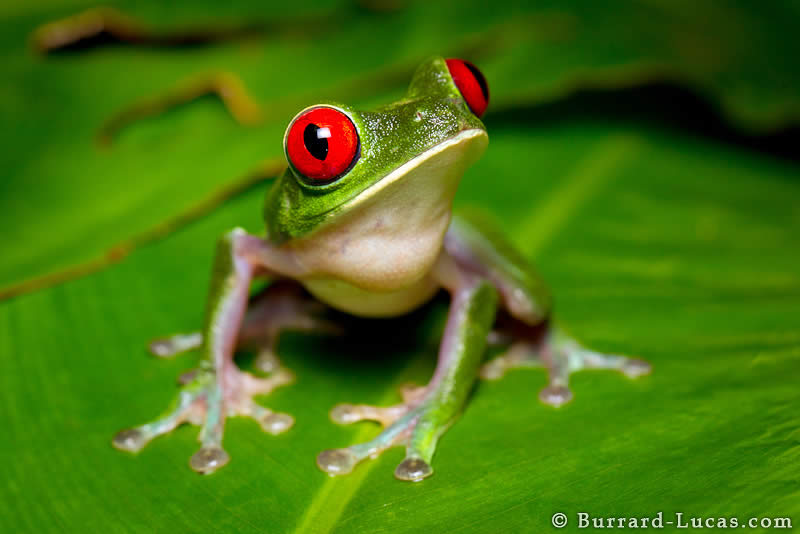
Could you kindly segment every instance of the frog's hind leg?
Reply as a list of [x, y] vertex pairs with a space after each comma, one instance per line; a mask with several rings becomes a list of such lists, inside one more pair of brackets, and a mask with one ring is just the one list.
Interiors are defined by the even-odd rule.
[[[320, 302], [310, 297], [299, 283], [287, 279], [276, 281], [249, 299], [248, 307], [237, 338], [237, 348], [246, 348], [258, 351], [254, 367], [265, 373], [273, 372], [281, 367], [276, 351], [281, 333], [288, 331], [313, 332], [331, 334], [340, 334], [344, 329], [329, 317], [329, 308]], [[180, 333], [155, 339], [149, 343], [148, 348], [152, 354], [161, 358], [170, 358], [188, 351], [201, 348], [204, 335], [199, 331], [186, 333]]]
[[569, 374], [584, 369], [617, 369], [632, 378], [650, 372], [650, 365], [642, 360], [592, 351], [568, 336], [549, 320], [551, 313], [551, 298], [543, 281], [527, 261], [484, 216], [473, 212], [458, 215], [454, 218], [445, 238], [445, 247], [463, 269], [483, 275], [493, 283], [501, 297], [501, 309], [495, 329], [490, 335], [488, 341], [504, 341], [509, 344], [507, 351], [484, 366], [481, 373], [484, 378], [491, 379], [501, 378], [507, 369], [518, 367], [543, 367], [548, 370], [549, 384], [539, 393], [540, 400], [557, 407], [572, 399], [568, 384]]
[[175, 356], [201, 347], [203, 338], [202, 332], [198, 331], [193, 332], [173, 334], [169, 336], [158, 338], [151, 341], [148, 346], [149, 351], [155, 356], [162, 358], [171, 358]]
[[282, 367], [277, 354], [277, 347], [281, 333], [289, 331], [311, 333], [340, 334], [344, 333], [344, 327], [332, 317], [329, 307], [314, 298], [297, 282], [286, 279], [277, 281], [255, 296], [251, 300], [239, 334], [238, 344], [243, 347], [252, 347], [258, 351], [254, 367], [265, 373], [270, 373]]
[[[495, 337], [509, 337], [513, 340], [504, 353], [494, 358], [481, 368], [481, 377], [488, 380], [496, 380], [502, 378], [508, 370], [516, 368], [545, 368], [548, 372], [548, 385], [539, 392], [539, 399], [544, 403], [558, 407], [572, 400], [573, 395], [569, 387], [569, 377], [572, 373], [586, 369], [606, 369], [617, 370], [632, 379], [651, 372], [651, 365], [644, 360], [613, 354], [607, 354], [590, 350], [568, 336], [558, 328], [545, 323], [530, 327], [519, 322], [515, 330], [517, 334], [495, 334]], [[527, 335], [518, 335], [527, 330]]]

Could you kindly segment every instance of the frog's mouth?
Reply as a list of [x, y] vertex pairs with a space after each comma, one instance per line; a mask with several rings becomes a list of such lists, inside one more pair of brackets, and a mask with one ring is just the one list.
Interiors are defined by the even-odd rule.
[[420, 197], [424, 204], [435, 202], [445, 205], [448, 209], [461, 178], [466, 169], [479, 159], [485, 150], [488, 143], [488, 136], [485, 130], [477, 128], [463, 130], [428, 149], [406, 162], [354, 197], [334, 208], [329, 213], [353, 210], [377, 198], [385, 192], [390, 192], [399, 197], [392, 200], [398, 204], [407, 203], [414, 197]]
[[485, 149], [489, 138], [483, 129], [469, 129], [441, 142], [403, 164], [363, 191], [337, 208], [339, 215], [331, 217], [323, 224], [294, 244], [294, 250], [303, 265], [327, 278], [343, 281], [355, 287], [373, 292], [399, 291], [413, 287], [430, 271], [439, 255], [446, 232], [451, 220], [452, 201], [464, 171]]
[[[421, 152], [354, 195], [343, 198], [341, 202], [319, 211], [298, 209], [292, 201], [286, 202], [281, 189], [273, 188], [267, 198], [265, 209], [288, 212], [284, 217], [293, 224], [285, 226], [280, 223], [271, 228], [268, 223], [267, 233], [277, 242], [308, 237], [332, 226], [337, 226], [360, 216], [364, 220], [374, 216], [376, 221], [390, 221], [395, 225], [399, 224], [403, 212], [408, 214], [409, 226], [421, 224], [437, 215], [437, 222], [441, 221], [441, 215], [446, 209], [448, 221], [453, 197], [465, 169], [480, 157], [488, 143], [488, 135], [483, 128], [469, 128], [460, 131]], [[321, 203], [322, 195], [303, 195], [303, 201]], [[305, 189], [292, 175], [291, 179], [301, 190]]]

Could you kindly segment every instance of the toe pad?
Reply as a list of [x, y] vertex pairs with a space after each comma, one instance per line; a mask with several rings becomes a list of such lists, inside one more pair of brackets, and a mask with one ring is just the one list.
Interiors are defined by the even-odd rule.
[[419, 458], [407, 458], [400, 464], [398, 466], [395, 471], [395, 477], [401, 480], [412, 481], [419, 481], [429, 476], [433, 473], [432, 467], [425, 461]]
[[346, 474], [351, 472], [358, 460], [355, 454], [348, 449], [330, 449], [320, 453], [317, 458], [317, 464], [322, 470], [332, 475]]
[[113, 437], [112, 442], [114, 447], [120, 450], [131, 452], [139, 452], [147, 443], [146, 437], [142, 431], [133, 427], [132, 429], [126, 429], [119, 432]]
[[203, 447], [194, 454], [190, 460], [190, 465], [193, 470], [203, 474], [209, 474], [222, 467], [227, 464], [230, 458], [228, 454], [223, 449], [216, 447]]

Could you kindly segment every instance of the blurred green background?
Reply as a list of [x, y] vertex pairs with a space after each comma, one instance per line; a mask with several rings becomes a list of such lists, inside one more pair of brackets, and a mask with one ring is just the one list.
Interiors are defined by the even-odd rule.
[[[0, 407], [0, 532], [88, 531], [117, 532], [549, 532], [552, 513], [567, 513], [573, 531], [577, 512], [626, 517], [683, 512], [686, 517], [789, 517], [800, 523], [800, 271], [800, 183], [797, 160], [800, 83], [797, 40], [800, 4], [647, 0], [623, 2], [314, 2], [120, 2], [112, 4], [158, 32], [251, 25], [255, 31], [235, 39], [178, 48], [114, 44], [49, 55], [36, 54], [28, 42], [35, 27], [96, 5], [84, 1], [62, 0], [0, 5], [0, 142], [0, 230]], [[297, 416], [295, 429], [277, 438], [265, 434], [251, 420], [229, 420], [225, 443], [232, 463], [212, 477], [198, 477], [186, 464], [196, 447], [197, 428], [183, 427], [132, 457], [111, 449], [110, 438], [117, 429], [153, 417], [174, 394], [175, 377], [196, 362], [196, 354], [161, 363], [146, 356], [145, 342], [154, 336], [196, 328], [202, 318], [213, 244], [218, 235], [236, 224], [259, 232], [264, 181], [218, 204], [207, 202], [244, 183], [261, 161], [280, 161], [284, 126], [301, 107], [328, 98], [368, 107], [398, 98], [417, 62], [436, 54], [470, 58], [490, 81], [489, 151], [463, 179], [457, 204], [478, 204], [493, 214], [554, 288], [558, 320], [598, 350], [637, 355], [654, 363], [654, 375], [632, 382], [605, 371], [574, 376], [575, 401], [557, 411], [537, 402], [543, 371], [516, 371], [500, 382], [479, 384], [463, 416], [441, 440], [433, 477], [420, 484], [400, 483], [391, 475], [403, 452], [394, 449], [343, 478], [328, 478], [313, 465], [316, 452], [370, 438], [377, 426], [337, 427], [326, 414], [336, 402], [393, 403], [400, 383], [426, 381], [432, 372], [446, 302], [440, 301], [386, 330], [405, 340], [389, 347], [381, 338], [337, 339], [287, 334], [279, 350], [299, 381], [263, 400], [265, 405]], [[105, 149], [94, 142], [98, 129], [115, 113], [189, 79], [222, 69], [241, 76], [266, 113], [258, 128], [237, 124], [216, 98], [208, 97], [127, 126]], [[105, 266], [81, 278], [69, 275], [75, 268]], [[181, 226], [170, 224], [186, 212], [200, 216]], [[28, 281], [72, 278], [56, 285]]]

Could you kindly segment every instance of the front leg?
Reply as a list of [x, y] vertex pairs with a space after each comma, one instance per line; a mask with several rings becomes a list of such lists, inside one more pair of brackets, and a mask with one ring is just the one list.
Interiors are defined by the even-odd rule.
[[[278, 433], [286, 430], [294, 423], [290, 415], [273, 412], [255, 402], [252, 397], [269, 393], [275, 388], [290, 382], [293, 376], [283, 368], [277, 368], [268, 378], [260, 378], [239, 370], [233, 361], [233, 355], [247, 305], [250, 284], [256, 269], [266, 270], [273, 274], [292, 270], [290, 260], [261, 240], [238, 228], [222, 236], [218, 244], [208, 300], [205, 324], [202, 334], [202, 359], [198, 369], [189, 374], [175, 400], [163, 416], [152, 422], [119, 432], [113, 439], [113, 445], [119, 449], [136, 453], [156, 436], [167, 433], [182, 423], [189, 422], [202, 425], [200, 434], [201, 448], [190, 460], [191, 468], [202, 473], [211, 473], [228, 462], [229, 458], [222, 445], [225, 418], [230, 415], [243, 415], [255, 418], [267, 432]], [[189, 342], [197, 342], [197, 336]]]
[[429, 384], [424, 388], [405, 390], [403, 404], [388, 408], [377, 408], [366, 406], [339, 405], [332, 412], [332, 417], [342, 424], [367, 419], [381, 421], [386, 428], [374, 440], [341, 449], [326, 450], [318, 455], [317, 462], [321, 469], [333, 475], [349, 473], [357, 463], [369, 456], [374, 457], [389, 447], [404, 444], [406, 448], [406, 459], [395, 469], [395, 476], [402, 480], [418, 481], [432, 474], [431, 462], [438, 440], [460, 412], [474, 384], [486, 345], [486, 340], [496, 313], [498, 298], [497, 291], [486, 279], [462, 272], [444, 255], [437, 265], [435, 275], [452, 293], [452, 302], [439, 354], [437, 368]]

